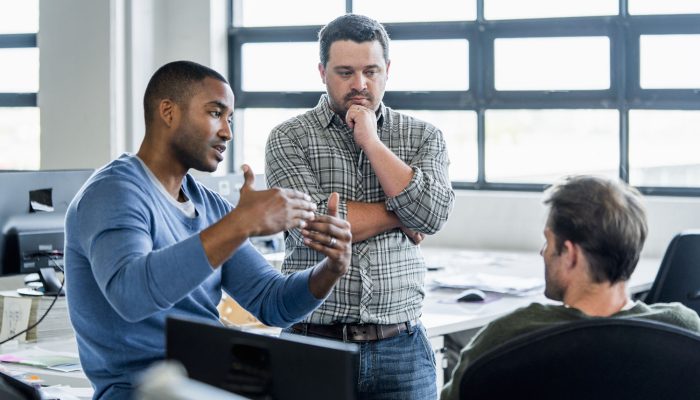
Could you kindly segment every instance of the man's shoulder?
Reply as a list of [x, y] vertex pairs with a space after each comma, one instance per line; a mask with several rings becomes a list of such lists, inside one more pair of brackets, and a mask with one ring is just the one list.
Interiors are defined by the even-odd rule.
[[90, 177], [76, 197], [74, 201], [80, 201], [85, 195], [97, 195], [100, 197], [110, 197], [127, 194], [132, 191], [143, 189], [147, 181], [144, 177], [143, 171], [140, 171], [138, 165], [131, 155], [123, 155], [100, 168]]
[[696, 332], [700, 332], [700, 318], [697, 312], [678, 302], [664, 303], [657, 303], [648, 305], [640, 302], [634, 307], [635, 315], [629, 315], [632, 317], [654, 320], [688, 329]]
[[292, 117], [280, 123], [272, 130], [272, 134], [283, 135], [287, 135], [304, 130], [313, 129], [318, 129], [321, 127], [316, 109], [312, 109]]
[[429, 122], [410, 114], [410, 112], [400, 112], [393, 109], [389, 107], [385, 106], [385, 115], [389, 120], [391, 124], [407, 125], [415, 128], [419, 128], [428, 131], [437, 131], [438, 129], [436, 126]]

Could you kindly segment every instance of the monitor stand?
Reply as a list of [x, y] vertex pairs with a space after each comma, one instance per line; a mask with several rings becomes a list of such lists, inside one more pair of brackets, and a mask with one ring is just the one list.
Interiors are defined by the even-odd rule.
[[61, 283], [58, 278], [53, 267], [44, 267], [39, 269], [38, 273], [44, 288], [44, 294], [49, 296], [54, 295], [65, 296], [65, 288], [63, 288]]

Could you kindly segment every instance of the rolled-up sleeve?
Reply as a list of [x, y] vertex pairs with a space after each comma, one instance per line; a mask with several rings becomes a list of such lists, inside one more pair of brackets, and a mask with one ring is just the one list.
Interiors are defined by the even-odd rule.
[[405, 226], [413, 230], [426, 234], [433, 234], [439, 231], [447, 220], [453, 206], [455, 195], [450, 183], [448, 171], [449, 165], [449, 159], [445, 142], [441, 131], [429, 125], [426, 130], [426, 137], [418, 151], [411, 161], [410, 165], [413, 170], [413, 177], [405, 189], [396, 196], [387, 198], [386, 203], [387, 210], [394, 212]]

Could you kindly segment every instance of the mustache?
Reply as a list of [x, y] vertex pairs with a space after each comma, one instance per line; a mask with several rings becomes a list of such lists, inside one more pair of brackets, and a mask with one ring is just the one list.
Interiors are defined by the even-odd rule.
[[349, 101], [354, 97], [364, 97], [371, 101], [373, 100], [373, 96], [367, 91], [360, 91], [352, 90], [352, 91], [345, 95], [345, 101]]

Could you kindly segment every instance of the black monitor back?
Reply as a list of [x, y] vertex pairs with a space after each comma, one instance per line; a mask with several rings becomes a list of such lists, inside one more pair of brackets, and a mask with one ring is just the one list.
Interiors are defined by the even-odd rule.
[[[0, 171], [0, 275], [34, 272], [41, 266], [25, 269], [19, 249], [21, 246], [30, 248], [39, 236], [41, 246], [49, 245], [59, 252], [63, 251], [63, 229], [65, 214], [72, 199], [94, 170], [87, 169], [74, 170], [32, 171]], [[44, 197], [45, 202], [51, 203], [51, 207], [43, 207], [35, 201], [34, 205], [30, 204], [30, 191], [36, 195], [38, 190]]]
[[358, 398], [356, 394], [359, 364], [359, 351], [357, 345], [321, 339], [294, 335], [280, 337], [257, 334], [211, 324], [170, 317], [167, 322], [166, 337], [167, 358], [177, 360], [185, 366], [190, 377], [208, 384], [254, 399], [294, 400], [298, 399], [313, 400], [349, 400]]

